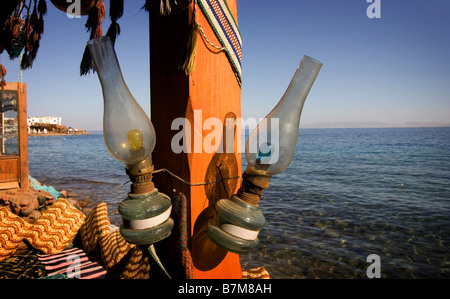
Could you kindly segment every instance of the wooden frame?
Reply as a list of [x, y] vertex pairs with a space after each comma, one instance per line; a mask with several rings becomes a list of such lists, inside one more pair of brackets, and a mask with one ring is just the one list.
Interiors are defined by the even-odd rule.
[[3, 90], [4, 91], [12, 91], [17, 93], [17, 101], [18, 133], [18, 156], [0, 156], [0, 187], [5, 189], [13, 188], [19, 186], [21, 190], [29, 190], [29, 181], [28, 176], [29, 172], [28, 167], [28, 159], [27, 118], [26, 83], [14, 82], [12, 83], [7, 83]]

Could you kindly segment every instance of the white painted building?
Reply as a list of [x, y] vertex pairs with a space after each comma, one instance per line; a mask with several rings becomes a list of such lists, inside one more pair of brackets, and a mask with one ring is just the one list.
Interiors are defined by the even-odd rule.
[[[60, 117], [52, 117], [45, 116], [41, 117], [28, 117], [27, 120], [28, 133], [31, 133], [32, 131], [30, 127], [33, 125], [38, 124], [46, 124], [57, 125], [61, 126], [62, 124], [62, 118]], [[47, 133], [47, 129], [44, 129], [43, 132], [33, 131], [33, 133], [42, 133], [46, 134]]]
[[44, 124], [49, 124], [62, 125], [62, 118], [60, 117], [51, 117], [45, 116], [47, 117], [28, 117], [27, 119], [27, 123], [28, 127], [37, 123]]

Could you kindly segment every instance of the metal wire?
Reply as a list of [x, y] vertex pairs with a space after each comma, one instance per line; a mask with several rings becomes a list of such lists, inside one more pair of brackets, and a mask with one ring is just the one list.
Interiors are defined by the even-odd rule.
[[[242, 178], [239, 176], [228, 178], [223, 178], [221, 172], [219, 171], [221, 178], [220, 180], [212, 181], [210, 182], [192, 183], [185, 180], [180, 177], [167, 169], [158, 169], [160, 170], [153, 171], [153, 174], [163, 173], [163, 172], [167, 173], [173, 177], [186, 184], [190, 186], [201, 186], [210, 185], [218, 183], [223, 182], [226, 180], [234, 180]], [[123, 187], [127, 184], [131, 182], [130, 180], [126, 182], [114, 188], [114, 189], [118, 189]]]
[[232, 180], [239, 179], [242, 177], [240, 176], [228, 178], [222, 178], [219, 180], [209, 182], [193, 183], [187, 181], [183, 179], [177, 175], [166, 169], [158, 169], [160, 170], [153, 171], [153, 174], [164, 172], [165, 172], [184, 183], [190, 186], [199, 186], [210, 185], [218, 183], [225, 180]]

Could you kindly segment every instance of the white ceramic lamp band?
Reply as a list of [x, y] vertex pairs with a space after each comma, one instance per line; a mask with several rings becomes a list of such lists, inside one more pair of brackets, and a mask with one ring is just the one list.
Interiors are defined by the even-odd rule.
[[157, 226], [167, 221], [170, 216], [172, 208], [171, 206], [168, 210], [161, 214], [157, 216], [148, 219], [138, 220], [129, 220], [127, 225], [129, 229], [138, 230], [142, 230], [152, 228]]
[[230, 224], [222, 224], [220, 227], [222, 230], [236, 237], [243, 238], [241, 239], [253, 241], [257, 239], [258, 237], [259, 231], [256, 231], [248, 230], [238, 226]]

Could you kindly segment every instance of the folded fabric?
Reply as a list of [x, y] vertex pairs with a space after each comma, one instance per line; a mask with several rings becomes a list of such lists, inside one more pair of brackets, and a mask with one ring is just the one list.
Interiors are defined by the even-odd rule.
[[111, 270], [119, 264], [127, 255], [130, 250], [136, 246], [129, 243], [121, 236], [119, 229], [118, 229], [102, 237], [100, 241], [100, 246], [101, 254], [105, 267], [108, 271]]
[[55, 254], [60, 252], [70, 245], [75, 237], [78, 231], [84, 222], [86, 216], [80, 211], [64, 199], [61, 198], [42, 213], [42, 215], [31, 227], [24, 238], [30, 243], [30, 245], [46, 254]]
[[105, 278], [107, 271], [101, 264], [101, 257], [97, 255], [88, 255], [80, 248], [75, 247], [66, 249], [60, 253], [53, 255], [45, 255], [39, 254], [37, 255], [39, 260], [44, 266], [48, 276], [51, 277], [65, 277], [75, 279], [96, 279]]
[[29, 175], [30, 187], [35, 190], [43, 190], [49, 192], [57, 201], [60, 196], [61, 196], [61, 192], [57, 191], [54, 187], [50, 186], [42, 185], [37, 182], [36, 179], [35, 179]]
[[81, 226], [80, 231], [80, 235], [83, 248], [88, 254], [93, 253], [99, 252], [99, 243], [101, 238], [106, 235], [110, 234], [110, 221], [108, 217], [107, 207], [106, 203], [99, 203], [89, 215], [86, 219], [85, 223]]
[[15, 253], [17, 249], [27, 234], [32, 225], [10, 211], [4, 208], [0, 208], [0, 262]]
[[144, 279], [149, 277], [150, 265], [148, 258], [139, 247], [129, 243], [121, 236], [119, 229], [111, 230], [111, 224], [108, 216], [106, 203], [99, 203], [89, 215], [79, 231], [81, 242], [84, 250], [88, 255], [95, 254], [100, 254], [102, 259], [102, 263], [106, 270], [111, 272], [107, 274], [117, 275], [122, 279]]
[[33, 224], [28, 223], [23, 219], [6, 209], [0, 207], [0, 261], [12, 255], [17, 249], [22, 241], [25, 240], [33, 247], [47, 254], [54, 254], [60, 252], [70, 245], [82, 224], [84, 223], [85, 215], [80, 211], [64, 199], [60, 199], [42, 213], [41, 217]]
[[127, 262], [119, 279], [149, 279], [150, 269], [149, 255], [144, 253], [144, 252], [140, 247], [136, 246], [132, 250], [130, 257]]
[[121, 279], [148, 279], [150, 274], [150, 268], [149, 255], [146, 249], [127, 242], [121, 235], [118, 228], [107, 235], [102, 237], [100, 241], [100, 248], [103, 261], [105, 268], [109, 271], [119, 273], [118, 277]]

